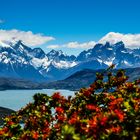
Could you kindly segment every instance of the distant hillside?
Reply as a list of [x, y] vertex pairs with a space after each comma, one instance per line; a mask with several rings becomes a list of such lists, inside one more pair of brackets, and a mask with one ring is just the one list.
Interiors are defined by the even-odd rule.
[[[40, 83], [29, 81], [22, 79], [10, 78], [6, 78], [0, 77], [0, 90], [15, 89], [41, 89], [45, 88], [54, 89], [63, 89], [74, 90], [78, 90], [83, 87], [87, 87], [95, 80], [95, 76], [97, 72], [101, 72], [101, 74], [104, 70], [105, 69], [97, 70], [85, 69], [81, 71], [79, 71], [73, 74], [67, 78], [63, 80], [56, 81], [47, 83], [46, 82], [42, 83]], [[125, 69], [127, 77], [128, 75], [130, 81], [140, 78], [140, 67], [136, 68], [129, 68]], [[114, 73], [117, 70], [113, 70]]]
[[21, 79], [10, 78], [6, 78], [0, 77], [0, 90], [15, 89], [40, 89], [41, 87], [39, 83], [34, 82]]
[[[97, 70], [85, 69], [81, 71], [79, 71], [75, 73], [69, 77], [63, 80], [61, 80], [53, 82], [48, 83], [45, 85], [46, 87], [52, 89], [50, 88], [60, 89], [77, 90], [78, 90], [83, 87], [87, 87], [91, 84], [92, 84], [95, 79], [95, 76], [97, 72], [102, 72], [105, 70]], [[129, 68], [125, 69], [127, 77], [128, 75], [130, 81], [135, 80], [139, 78], [140, 78], [140, 67], [138, 68]], [[113, 70], [113, 72], [116, 72], [116, 70]]]

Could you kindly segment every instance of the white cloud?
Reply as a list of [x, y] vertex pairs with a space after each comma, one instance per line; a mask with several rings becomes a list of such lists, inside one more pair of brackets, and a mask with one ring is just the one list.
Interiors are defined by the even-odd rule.
[[52, 49], [60, 48], [62, 46], [56, 45], [50, 45], [46, 47]]
[[91, 41], [89, 42], [81, 43], [75, 42], [71, 42], [65, 45], [66, 46], [69, 48], [85, 48], [85, 49], [93, 47], [96, 43], [97, 42]]
[[49, 41], [54, 40], [54, 38], [53, 37], [45, 36], [39, 33], [40, 34], [35, 34], [30, 31], [22, 31], [14, 29], [12, 30], [0, 30], [0, 41], [12, 41], [13, 39], [19, 41], [17, 40], [22, 40], [23, 43], [29, 46], [36, 46], [44, 44]]
[[1, 19], [0, 20], [0, 24], [4, 23], [5, 21]]
[[78, 49], [82, 48], [87, 49], [91, 48], [97, 43], [94, 41], [90, 41], [88, 42], [81, 43], [75, 42], [70, 42], [66, 44], [60, 45], [51, 45], [47, 46], [47, 48], [51, 48], [52, 49], [65, 47], [68, 48]]
[[[58, 48], [65, 48], [82, 49], [88, 49], [94, 47], [95, 44], [98, 43], [106, 43], [107, 41], [113, 44], [114, 44], [120, 41], [123, 41], [126, 46], [126, 47], [131, 48], [139, 48], [140, 46], [140, 34], [126, 34], [120, 33], [110, 32], [100, 39], [98, 42], [92, 41], [80, 43], [76, 41], [74, 42], [69, 42], [65, 44], [57, 45], [59, 44], [51, 45], [47, 46], [47, 48], [55, 49]], [[0, 33], [0, 42], [5, 41], [12, 41], [13, 39], [16, 40], [22, 40], [24, 44], [28, 45], [29, 46], [38, 46], [47, 43], [47, 42], [56, 39], [50, 36], [46, 36], [42, 34], [38, 33], [39, 34], [34, 34], [33, 32], [29, 31], [22, 31], [14, 29], [12, 30], [2, 30], [1, 28]], [[2, 21], [4, 20], [0, 20], [0, 23], [4, 22]]]
[[106, 43], [107, 41], [113, 44], [114, 44], [120, 41], [124, 41], [123, 42], [126, 46], [127, 47], [132, 49], [135, 48], [139, 48], [140, 46], [140, 34], [125, 34], [119, 33], [111, 32], [109, 33], [99, 40], [99, 43]]
[[140, 48], [140, 34], [127, 34], [119, 33], [111, 32], [107, 34], [98, 41], [97, 42], [93, 41], [86, 42], [82, 43], [76, 42], [70, 42], [65, 44], [59, 45], [51, 45], [47, 47], [50, 48], [54, 49], [59, 48], [69, 48], [78, 49], [76, 48], [88, 49], [94, 47], [95, 44], [100, 43], [105, 44], [107, 42], [111, 42], [109, 43], [114, 44], [120, 41], [124, 41], [123, 42], [127, 48], [131, 48], [132, 49], [136, 48]]

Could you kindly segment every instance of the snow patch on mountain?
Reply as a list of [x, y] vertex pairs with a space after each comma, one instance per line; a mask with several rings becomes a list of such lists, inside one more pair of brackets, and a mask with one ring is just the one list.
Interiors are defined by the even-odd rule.
[[111, 60], [105, 61], [104, 62], [105, 64], [109, 66], [113, 64], [113, 62], [115, 59], [115, 57], [111, 58], [109, 59]]
[[53, 63], [55, 67], [60, 68], [58, 69], [63, 69], [61, 68], [65, 69], [73, 67], [77, 65], [77, 63], [75, 62], [70, 62], [62, 61], [56, 62], [54, 61]]
[[132, 63], [131, 65], [128, 61], [124, 60], [124, 64], [129, 67], [133, 66], [132, 65]]

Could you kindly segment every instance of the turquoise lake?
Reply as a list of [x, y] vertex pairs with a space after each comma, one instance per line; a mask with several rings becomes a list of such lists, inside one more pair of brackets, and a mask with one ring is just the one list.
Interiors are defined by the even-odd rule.
[[67, 96], [71, 95], [73, 96], [75, 92], [73, 91], [65, 90], [61, 90], [47, 89], [44, 89], [40, 90], [12, 90], [0, 91], [0, 106], [12, 109], [16, 111], [23, 107], [30, 102], [34, 101], [33, 100], [33, 98], [32, 98], [35, 93], [44, 93], [50, 95], [51, 95], [55, 92], [60, 92], [62, 95], [67, 97]]

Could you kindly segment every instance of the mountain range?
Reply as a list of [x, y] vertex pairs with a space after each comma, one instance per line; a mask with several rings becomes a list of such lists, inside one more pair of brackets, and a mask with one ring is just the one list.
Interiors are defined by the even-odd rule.
[[22, 79], [40, 82], [49, 81], [61, 80], [66, 78], [78, 71], [85, 69], [90, 69], [95, 70], [100, 69], [104, 69], [106, 68], [113, 63], [114, 64], [116, 64], [116, 68], [131, 68], [140, 67], [140, 49], [132, 49], [126, 48], [123, 42], [122, 41], [114, 44], [107, 42], [104, 44], [99, 43], [94, 46], [90, 49], [82, 52], [77, 56], [72, 55], [68, 55], [64, 53], [60, 50], [59, 51], [53, 50], [52, 49], [49, 53], [45, 53], [41, 48], [31, 48], [23, 44], [22, 41], [14, 41], [14, 40], [10, 42], [0, 42], [0, 77], [5, 77], [9, 78], [9, 77]]

